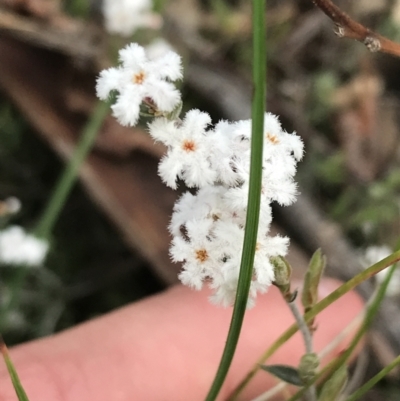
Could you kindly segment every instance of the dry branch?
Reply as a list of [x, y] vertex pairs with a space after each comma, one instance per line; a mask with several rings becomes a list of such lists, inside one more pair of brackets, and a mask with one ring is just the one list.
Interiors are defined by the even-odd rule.
[[372, 52], [381, 52], [400, 57], [400, 44], [396, 43], [364, 26], [358, 22], [354, 20], [329, 0], [312, 0], [312, 2], [326, 14], [335, 24], [337, 28], [336, 32], [339, 37], [351, 38], [361, 42]]

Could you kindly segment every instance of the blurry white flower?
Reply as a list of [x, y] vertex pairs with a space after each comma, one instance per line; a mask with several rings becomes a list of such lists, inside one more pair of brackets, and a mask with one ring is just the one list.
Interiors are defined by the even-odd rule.
[[106, 28], [111, 33], [115, 33], [124, 36], [131, 36], [138, 28], [150, 28], [157, 29], [161, 27], [162, 21], [161, 17], [159, 15], [152, 12], [152, 0], [103, 0], [103, 12]]
[[14, 197], [10, 197], [6, 199], [5, 199], [4, 203], [5, 203], [8, 209], [9, 213], [13, 214], [18, 213], [21, 209], [21, 202], [18, 198]]
[[382, 245], [384, 246], [370, 246], [366, 249], [362, 261], [363, 259], [363, 265], [367, 268], [385, 258], [394, 252], [388, 246]]
[[0, 217], [7, 216], [18, 213], [20, 211], [21, 207], [21, 203], [19, 199], [15, 197], [10, 197], [3, 200], [5, 201], [0, 201]]
[[[367, 268], [392, 254], [393, 252], [388, 246], [382, 245], [384, 246], [371, 246], [366, 249], [361, 261], [364, 267]], [[389, 283], [386, 293], [387, 296], [395, 296], [400, 294], [400, 270], [396, 269]], [[388, 271], [388, 268], [381, 271], [375, 275], [375, 277], [378, 283], [382, 283], [384, 280]]]
[[162, 38], [158, 38], [154, 40], [151, 43], [145, 47], [146, 54], [150, 61], [151, 60], [156, 59], [163, 56], [169, 52], [175, 52], [174, 47], [173, 49], [172, 45]]
[[22, 227], [16, 226], [11, 226], [0, 232], [0, 263], [15, 265], [19, 265], [36, 266], [42, 264], [46, 256], [49, 246], [47, 242], [26, 233]]
[[132, 43], [119, 51], [121, 66], [114, 68], [110, 68], [101, 72], [96, 84], [97, 96], [101, 99], [106, 101], [111, 91], [118, 91], [116, 102], [112, 105], [113, 114], [122, 125], [127, 125], [134, 126], [137, 122], [139, 117], [140, 107], [142, 100], [154, 107], [156, 115], [162, 115], [173, 111], [180, 102], [180, 93], [170, 81], [174, 81], [182, 77], [181, 68], [181, 59], [175, 52], [169, 52], [160, 58], [153, 60], [149, 60], [146, 55], [144, 48], [134, 43]]

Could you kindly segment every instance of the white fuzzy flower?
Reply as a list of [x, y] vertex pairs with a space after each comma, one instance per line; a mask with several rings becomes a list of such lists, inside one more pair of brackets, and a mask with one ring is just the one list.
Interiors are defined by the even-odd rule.
[[224, 200], [225, 188], [220, 186], [208, 186], [198, 190], [198, 192], [194, 195], [189, 192], [184, 193], [174, 206], [174, 210], [169, 228], [170, 232], [173, 236], [181, 236], [186, 223], [191, 220], [199, 220], [208, 219], [213, 221], [222, 220], [236, 221], [239, 224], [244, 223], [244, 219], [240, 221], [238, 216], [234, 211], [230, 210]]
[[[297, 193], [296, 186], [293, 182], [293, 177], [296, 171], [296, 165], [303, 155], [303, 145], [301, 140], [296, 134], [289, 134], [283, 131], [276, 116], [266, 112], [264, 127], [265, 133], [263, 155], [263, 191], [266, 197], [286, 205], [293, 202]], [[248, 182], [250, 167], [251, 120], [246, 120], [233, 123], [223, 121], [217, 124], [212, 136], [215, 145], [209, 158], [218, 173], [218, 180], [227, 186], [234, 188]], [[243, 188], [247, 193], [247, 188]], [[282, 187], [280, 191], [280, 183]]]
[[264, 159], [280, 155], [291, 156], [297, 161], [301, 160], [303, 156], [304, 148], [302, 140], [297, 135], [288, 133], [282, 129], [277, 116], [270, 113], [266, 113], [264, 123]]
[[162, 20], [160, 16], [152, 12], [152, 0], [103, 0], [103, 5], [102, 9], [105, 21], [106, 28], [109, 32], [125, 36], [129, 36], [135, 32], [138, 28], [149, 28], [158, 29], [161, 25]]
[[198, 110], [192, 110], [187, 113], [183, 122], [179, 123], [162, 118], [155, 119], [149, 126], [151, 136], [156, 140], [164, 143], [168, 148], [168, 152], [162, 159], [159, 165], [159, 174], [164, 182], [170, 187], [176, 189], [177, 185], [176, 182], [177, 178], [183, 179], [188, 187], [202, 187], [206, 185], [212, 185], [216, 178], [216, 173], [212, 167], [208, 158], [213, 145], [211, 140], [206, 131], [207, 126], [211, 123], [211, 119], [209, 115]]
[[[165, 119], [157, 119], [150, 126], [150, 132], [155, 140], [163, 142], [168, 148], [168, 152], [160, 164], [159, 172], [164, 182], [175, 189], [177, 177], [184, 180], [187, 185], [199, 188], [196, 193], [186, 193], [176, 203], [169, 228], [173, 238], [170, 253], [174, 261], [183, 262], [183, 269], [179, 277], [183, 283], [199, 290], [206, 282], [214, 291], [210, 301], [226, 306], [232, 305], [236, 295], [244, 236], [249, 184], [251, 124], [250, 120], [232, 123], [224, 121], [218, 123], [214, 129], [206, 129], [211, 120], [207, 115], [196, 110], [189, 111], [182, 123], [170, 122]], [[286, 255], [289, 242], [288, 238], [268, 236], [272, 216], [270, 203], [275, 201], [286, 206], [294, 202], [297, 194], [297, 187], [293, 177], [296, 171], [296, 166], [303, 153], [303, 145], [300, 138], [293, 134], [289, 134], [283, 131], [276, 116], [266, 113], [261, 203], [257, 243], [248, 303], [248, 307], [252, 306], [258, 293], [265, 293], [274, 279], [274, 268], [270, 261], [271, 257]]]
[[42, 264], [48, 251], [49, 246], [47, 242], [28, 234], [20, 226], [12, 226], [0, 232], [0, 262], [5, 264], [35, 266]]
[[[291, 176], [283, 177], [279, 179], [280, 174], [275, 175], [275, 166], [267, 164], [264, 165], [262, 180], [261, 197], [261, 209], [272, 202], [275, 201], [282, 205], [288, 206], [294, 203], [298, 194], [297, 185]], [[235, 169], [238, 177], [243, 177], [243, 180], [241, 184], [228, 189], [225, 196], [228, 202], [232, 204], [232, 207], [236, 209], [241, 208], [246, 208], [249, 186], [248, 175], [249, 177], [249, 169], [243, 171], [242, 166]]]
[[157, 59], [149, 60], [146, 55], [144, 48], [134, 43], [132, 43], [119, 51], [121, 66], [104, 70], [99, 75], [96, 86], [97, 96], [105, 101], [113, 90], [118, 92], [116, 100], [112, 107], [113, 114], [122, 125], [134, 126], [138, 121], [140, 109], [140, 105], [145, 101], [155, 108], [155, 112], [162, 115], [173, 111], [180, 101], [180, 93], [170, 81], [174, 81], [182, 77], [181, 68], [181, 59], [176, 53], [170, 52]]
[[[382, 245], [384, 246], [371, 246], [366, 249], [361, 261], [364, 267], [367, 268], [392, 254], [393, 252], [388, 246]], [[400, 270], [396, 269], [387, 288], [386, 295], [391, 296], [396, 296], [400, 294]], [[379, 284], [383, 282], [388, 272], [388, 268], [381, 271], [375, 275], [376, 280]]]
[[[241, 252], [239, 251], [242, 247], [244, 235], [244, 230], [231, 223], [217, 223], [214, 233], [215, 237], [219, 239], [219, 247], [220, 251], [223, 256], [223, 262], [214, 268], [213, 274], [209, 278], [211, 288], [215, 289], [215, 292], [211, 298], [212, 302], [226, 306], [231, 306], [235, 299], [241, 259]], [[274, 279], [274, 268], [270, 262], [270, 257], [278, 255], [284, 256], [287, 252], [289, 238], [264, 236], [260, 230], [257, 241], [254, 264], [253, 268], [254, 272], [251, 283], [249, 297], [247, 307], [249, 308], [254, 305], [257, 294], [266, 292]]]
[[178, 236], [173, 239], [170, 253], [174, 262], [184, 262], [184, 268], [179, 277], [182, 283], [198, 290], [202, 288], [203, 282], [212, 272], [215, 267], [218, 263], [218, 257], [219, 253], [214, 240], [211, 235], [212, 220], [192, 220], [187, 222], [185, 226], [185, 238]]
[[228, 187], [237, 185], [242, 182], [242, 180], [237, 169], [246, 160], [250, 158], [250, 145], [249, 138], [244, 138], [236, 129], [237, 123], [222, 121], [215, 126], [215, 129], [212, 133], [213, 146], [210, 155], [210, 159], [214, 168], [217, 172], [218, 176], [217, 180]]
[[[244, 226], [236, 224], [235, 219], [229, 219], [228, 214], [220, 209], [223, 199], [218, 197], [217, 192], [211, 193], [211, 199], [202, 204], [201, 200], [207, 191], [205, 188], [199, 199], [193, 195], [185, 194], [180, 200], [175, 209], [170, 228], [174, 236], [170, 251], [173, 261], [183, 262], [183, 270], [179, 276], [182, 283], [198, 290], [206, 283], [215, 291], [210, 301], [226, 306], [232, 305], [235, 297], [241, 259], [241, 252], [244, 236]], [[270, 257], [279, 255], [284, 256], [287, 252], [288, 238], [268, 236], [269, 225], [260, 224], [255, 256], [254, 271], [249, 298], [248, 307], [253, 306], [257, 293], [265, 293], [274, 279], [274, 269], [270, 261]], [[219, 191], [224, 192], [224, 188], [220, 186]], [[194, 213], [189, 213], [190, 206]]]

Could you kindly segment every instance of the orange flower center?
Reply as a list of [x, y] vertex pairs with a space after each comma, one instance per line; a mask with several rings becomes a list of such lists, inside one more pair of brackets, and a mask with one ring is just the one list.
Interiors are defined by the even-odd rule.
[[182, 145], [182, 149], [187, 152], [194, 152], [196, 149], [196, 145], [194, 141], [190, 140], [185, 140]]
[[144, 81], [145, 77], [146, 77], [144, 72], [142, 71], [138, 72], [140, 73], [134, 74], [134, 75], [132, 79], [133, 83], [136, 84], [141, 85]]
[[268, 132], [267, 131], [266, 138], [266, 139], [270, 141], [273, 144], [278, 144], [279, 142], [278, 138], [274, 135], [273, 135]]
[[196, 250], [196, 259], [202, 263], [206, 261], [209, 257], [207, 251], [204, 249], [199, 249], [201, 250]]

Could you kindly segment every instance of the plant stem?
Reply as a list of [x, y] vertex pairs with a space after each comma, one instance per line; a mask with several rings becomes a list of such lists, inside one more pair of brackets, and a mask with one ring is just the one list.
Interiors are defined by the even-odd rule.
[[[98, 102], [94, 111], [84, 128], [79, 142], [73, 155], [57, 183], [52, 195], [49, 200], [34, 231], [35, 236], [48, 240], [59, 215], [77, 178], [79, 169], [92, 148], [100, 128], [104, 120], [108, 113], [109, 105], [107, 102]], [[4, 321], [8, 311], [13, 308], [18, 300], [18, 296], [26, 277], [29, 273], [30, 269], [25, 266], [20, 266], [16, 272], [10, 288], [10, 298], [6, 304], [0, 306], [0, 327]]]
[[[349, 335], [352, 331], [353, 333], [357, 326], [359, 327], [364, 317], [365, 313], [366, 312], [362, 311], [352, 321], [336, 338], [323, 348], [318, 354], [320, 360], [333, 352]], [[251, 400], [254, 401], [266, 401], [277, 398], [275, 396], [283, 391], [289, 384], [284, 382], [280, 382], [272, 388], [268, 390], [262, 394]]]
[[231, 322], [225, 346], [217, 372], [205, 401], [214, 401], [218, 395], [224, 382], [231, 364], [237, 345], [246, 309], [253, 270], [254, 257], [257, 237], [260, 206], [262, 167], [263, 137], [264, 117], [266, 101], [266, 56], [265, 39], [266, 35], [265, 24], [265, 16], [266, 0], [253, 0], [253, 71], [254, 93], [252, 104], [252, 123], [251, 156], [248, 206], [242, 256], [236, 297]]
[[[304, 316], [306, 323], [316, 316], [339, 298], [355, 288], [355, 287], [371, 277], [380, 271], [400, 261], [400, 251], [397, 251], [380, 261], [376, 263], [343, 284], [329, 295], [320, 301], [308, 312]], [[231, 401], [237, 400], [239, 395], [259, 370], [261, 365], [269, 358], [284, 344], [297, 332], [298, 328], [296, 324], [293, 324], [267, 349], [255, 363], [251, 369], [234, 390], [228, 400]]]
[[[303, 316], [300, 312], [297, 306], [295, 298], [292, 302], [288, 302], [289, 307], [296, 321], [303, 338], [305, 345], [306, 353], [309, 354], [313, 353], [313, 347], [312, 336], [308, 326]], [[306, 394], [309, 401], [317, 401], [317, 396], [316, 389], [314, 385], [309, 387], [309, 388]]]
[[291, 302], [288, 302], [289, 307], [291, 311], [294, 316], [304, 340], [306, 351], [308, 353], [313, 353], [312, 337], [309, 329], [306, 322], [305, 321], [303, 316], [300, 312], [295, 301], [295, 300]]
[[94, 145], [95, 140], [103, 122], [108, 113], [109, 105], [107, 102], [98, 102], [94, 111], [90, 119], [84, 128], [80, 139], [76, 149], [73, 155], [61, 176], [44, 210], [37, 226], [34, 232], [37, 237], [48, 239], [50, 236], [54, 226], [61, 211], [64, 206], [78, 175], [79, 169]]

